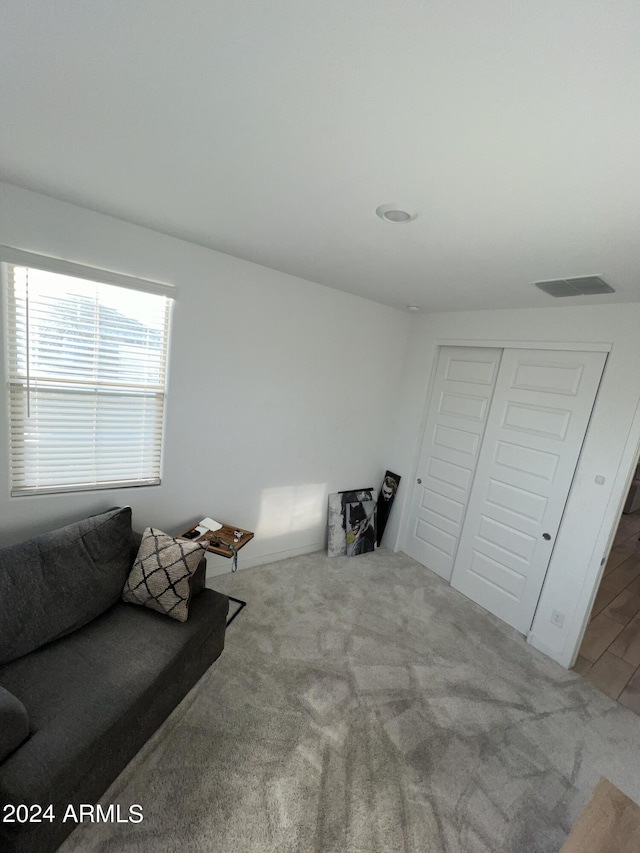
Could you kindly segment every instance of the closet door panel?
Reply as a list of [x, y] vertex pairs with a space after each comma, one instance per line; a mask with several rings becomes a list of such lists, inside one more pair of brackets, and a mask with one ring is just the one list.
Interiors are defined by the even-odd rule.
[[605, 353], [512, 349], [504, 352], [488, 419], [451, 582], [455, 588], [524, 634], [529, 630], [541, 590], [585, 435], [606, 358]]
[[494, 348], [441, 347], [426, 424], [418, 472], [418, 479], [413, 492], [410, 514], [410, 527], [405, 550], [421, 563], [446, 579], [450, 579], [454, 564], [501, 359], [502, 350]]

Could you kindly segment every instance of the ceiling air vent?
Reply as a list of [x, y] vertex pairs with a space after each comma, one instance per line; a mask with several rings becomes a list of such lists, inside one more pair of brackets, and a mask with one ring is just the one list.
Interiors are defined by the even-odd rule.
[[567, 297], [574, 296], [603, 294], [616, 292], [599, 276], [593, 275], [564, 279], [536, 282], [535, 286], [554, 297]]

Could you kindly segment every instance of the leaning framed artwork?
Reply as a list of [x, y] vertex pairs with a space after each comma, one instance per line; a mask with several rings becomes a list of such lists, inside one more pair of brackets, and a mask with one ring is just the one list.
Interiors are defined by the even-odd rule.
[[[376, 501], [374, 488], [369, 487], [360, 489], [343, 491], [330, 494], [328, 498], [328, 533], [327, 550], [328, 556], [352, 556], [356, 553], [364, 553], [363, 549], [371, 538], [373, 529], [373, 542], [375, 548], [375, 534], [376, 516], [375, 511]], [[352, 528], [347, 523], [347, 514], [354, 523], [359, 515], [359, 523]], [[350, 555], [347, 549], [347, 538], [349, 539]], [[354, 543], [362, 538], [359, 544]], [[352, 504], [354, 509], [348, 509]], [[356, 505], [362, 506], [356, 510]]]
[[401, 476], [387, 470], [382, 484], [377, 506], [377, 529], [376, 544], [380, 546], [389, 515], [401, 480]]

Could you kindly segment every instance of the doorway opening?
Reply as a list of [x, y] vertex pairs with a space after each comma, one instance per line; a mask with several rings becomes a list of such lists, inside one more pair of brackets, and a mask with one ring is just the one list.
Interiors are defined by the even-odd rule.
[[639, 458], [600, 583], [574, 668], [580, 674], [613, 699], [640, 714], [640, 462]]

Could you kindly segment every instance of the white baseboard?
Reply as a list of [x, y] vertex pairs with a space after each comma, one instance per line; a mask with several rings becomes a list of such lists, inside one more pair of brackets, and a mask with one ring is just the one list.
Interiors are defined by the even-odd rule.
[[[245, 558], [242, 549], [238, 554], [238, 571], [264, 565], [293, 557], [315, 552], [325, 548], [324, 542], [319, 542], [296, 548]], [[211, 578], [227, 574], [231, 572], [232, 560], [207, 553], [207, 586]]]
[[527, 643], [531, 645], [539, 651], [558, 663], [566, 669], [569, 668], [570, 661], [565, 659], [561, 651], [547, 643], [547, 642], [538, 636], [532, 633], [527, 636]]

